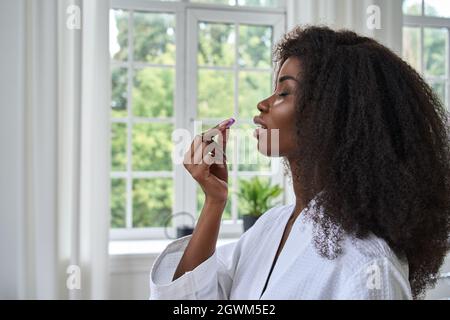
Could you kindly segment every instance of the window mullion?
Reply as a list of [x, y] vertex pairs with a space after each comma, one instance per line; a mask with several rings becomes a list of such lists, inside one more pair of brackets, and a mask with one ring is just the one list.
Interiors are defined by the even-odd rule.
[[[240, 39], [239, 24], [235, 22], [235, 50], [234, 73], [234, 118], [239, 120], [239, 101], [238, 97], [239, 91], [239, 68], [238, 64], [239, 56], [239, 41]], [[234, 156], [232, 168], [232, 179], [234, 190], [237, 191], [239, 186], [238, 185], [238, 175], [239, 161], [240, 141], [239, 137], [236, 137], [235, 151]], [[236, 223], [238, 216], [238, 198], [236, 192], [231, 192], [231, 215], [233, 223]]]
[[[184, 88], [186, 105], [185, 108], [185, 126], [191, 134], [192, 140], [196, 130], [195, 126], [197, 115], [197, 85], [198, 71], [197, 60], [198, 40], [197, 27], [199, 21], [192, 10], [186, 9], [184, 12], [186, 19], [186, 25], [184, 33], [185, 38], [190, 40], [185, 42], [185, 64], [185, 80]], [[196, 217], [197, 215], [197, 190], [198, 186], [185, 170], [183, 170], [184, 178], [184, 188], [183, 192], [184, 202], [184, 210]]]
[[421, 76], [425, 76], [424, 59], [424, 28], [422, 25], [420, 28], [420, 39], [421, 37], [420, 44], [420, 57], [421, 61], [420, 68], [421, 68], [420, 73], [423, 75]]
[[[175, 69], [175, 86], [174, 113], [175, 129], [179, 129], [186, 128], [188, 124], [185, 107], [186, 95], [185, 85], [186, 83], [186, 63], [185, 59], [186, 45], [186, 8], [184, 7], [175, 12], [176, 25], [175, 32], [175, 48], [176, 52]], [[184, 167], [182, 164], [177, 164], [173, 163], [174, 187], [174, 196], [172, 210], [173, 214], [186, 210], [185, 186], [186, 178]], [[172, 219], [172, 225], [175, 228], [185, 221], [178, 218]]]
[[449, 86], [450, 68], [450, 27], [446, 27], [447, 33], [446, 54], [445, 58], [446, 60], [446, 67], [445, 84], [444, 89], [445, 87], [445, 94], [444, 92], [445, 99], [444, 103], [446, 107], [447, 110], [449, 110], [449, 104], [450, 106], [449, 98], [450, 90]]
[[127, 110], [127, 158], [127, 173], [126, 196], [126, 228], [132, 228], [132, 217], [133, 213], [132, 198], [133, 187], [132, 172], [132, 132], [133, 128], [132, 115], [132, 92], [134, 72], [133, 68], [134, 50], [134, 32], [133, 21], [134, 11], [130, 10], [129, 14], [128, 27], [128, 40], [129, 44], [128, 49], [128, 61], [129, 59], [128, 70], [127, 95], [128, 99]]

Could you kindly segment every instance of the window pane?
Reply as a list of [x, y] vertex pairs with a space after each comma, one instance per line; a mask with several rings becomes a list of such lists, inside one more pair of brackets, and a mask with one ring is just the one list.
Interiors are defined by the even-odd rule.
[[[228, 183], [228, 200], [222, 216], [222, 220], [230, 220], [232, 219], [231, 208], [233, 187], [233, 180], [230, 175]], [[198, 216], [199, 217], [204, 204], [205, 198], [204, 192], [203, 191], [200, 186], [197, 185], [197, 214], [196, 216], [198, 220]]]
[[173, 125], [169, 124], [149, 123], [139, 123], [133, 125], [133, 146], [132, 150], [133, 154], [133, 162], [132, 160], [133, 171], [172, 171], [172, 159], [171, 155], [173, 146], [171, 135], [173, 130]]
[[111, 179], [111, 197], [110, 201], [111, 213], [111, 228], [125, 228], [126, 224], [126, 179]]
[[250, 6], [257, 6], [272, 7], [276, 6], [278, 1], [276, 0], [190, 0], [191, 2], [198, 3], [220, 4], [224, 5], [228, 5], [235, 6], [233, 5]]
[[171, 68], [147, 68], [145, 69], [136, 69], [135, 71], [133, 93], [133, 114], [138, 117], [156, 117], [160, 118], [173, 117], [174, 92], [174, 70]]
[[253, 26], [241, 25], [239, 28], [240, 39], [239, 40], [239, 65], [242, 67], [248, 67], [271, 68], [271, 57], [272, 35], [272, 28], [264, 26]]
[[110, 10], [110, 54], [111, 58], [115, 60], [124, 61], [128, 59], [128, 25], [129, 13], [125, 11], [121, 10]]
[[111, 115], [114, 117], [127, 117], [127, 68], [112, 68], [111, 72], [112, 86], [111, 91], [112, 89], [111, 95], [112, 93], [111, 102]]
[[447, 45], [448, 39], [447, 30], [443, 28], [424, 28], [424, 56], [425, 74], [429, 76], [446, 76], [447, 56]]
[[258, 6], [269, 7], [273, 7], [277, 5], [277, 0], [238, 0], [238, 4], [242, 6]]
[[446, 0], [425, 0], [425, 15], [432, 16], [446, 17], [450, 17], [450, 1]]
[[232, 5], [236, 5], [236, 0], [190, 0], [191, 2], [198, 3], [204, 3], [215, 4]]
[[434, 91], [438, 96], [441, 100], [441, 101], [445, 106], [446, 101], [445, 96], [447, 95], [445, 94], [446, 88], [446, 82], [444, 81], [428, 81]]
[[224, 118], [233, 116], [234, 104], [234, 73], [227, 71], [203, 70], [199, 70], [198, 75], [198, 118]]
[[127, 155], [126, 151], [127, 137], [127, 125], [124, 123], [111, 123], [111, 145], [112, 171], [126, 171]]
[[421, 72], [421, 42], [420, 38], [421, 34], [420, 32], [420, 28], [404, 27], [403, 30], [403, 55], [405, 60], [414, 68], [419, 72]]
[[151, 13], [135, 12], [134, 15], [134, 60], [144, 62], [159, 64], [175, 64], [175, 20], [172, 14]]
[[407, 15], [422, 15], [422, 0], [403, 0], [403, 13]]
[[200, 22], [199, 27], [198, 61], [198, 65], [221, 66], [233, 66], [235, 59], [235, 30], [234, 25], [228, 24], [210, 23]]
[[259, 113], [257, 107], [257, 103], [262, 100], [269, 96], [271, 92], [271, 74], [264, 72], [240, 72], [239, 77], [239, 118], [252, 118]]
[[173, 180], [169, 178], [157, 178], [153, 179], [137, 179], [133, 181], [133, 228], [146, 227], [163, 227], [165, 223], [172, 213], [173, 193]]
[[258, 140], [252, 135], [256, 127], [255, 125], [247, 124], [243, 124], [236, 127], [240, 130], [235, 130], [230, 132], [230, 136], [237, 135], [238, 155], [238, 171], [251, 171], [270, 172], [271, 168], [270, 163], [270, 158], [261, 154], [258, 150], [257, 146]]

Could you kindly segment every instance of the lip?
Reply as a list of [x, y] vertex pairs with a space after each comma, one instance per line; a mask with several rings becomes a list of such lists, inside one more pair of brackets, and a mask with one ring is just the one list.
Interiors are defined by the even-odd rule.
[[267, 131], [267, 127], [266, 123], [262, 120], [260, 116], [255, 116], [253, 119], [254, 124], [262, 126], [255, 129], [253, 135], [255, 138], [259, 140], [260, 135], [263, 133]]
[[253, 119], [254, 124], [259, 125], [264, 129], [267, 129], [267, 125], [266, 124], [261, 118], [262, 117], [257, 116], [256, 115]]

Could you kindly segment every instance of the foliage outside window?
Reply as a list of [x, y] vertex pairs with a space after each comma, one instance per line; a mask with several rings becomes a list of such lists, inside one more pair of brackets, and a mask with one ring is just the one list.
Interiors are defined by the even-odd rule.
[[[448, 107], [449, 99], [448, 101], [449, 85], [448, 77], [449, 59], [449, 35], [450, 19], [446, 19], [442, 20], [441, 18], [450, 18], [450, 1], [420, 0], [403, 0], [403, 12], [406, 16], [406, 22], [403, 29], [403, 56], [416, 70], [422, 74], [443, 102]], [[440, 19], [437, 24], [436, 19]], [[443, 26], [438, 26], [440, 22]], [[445, 21], [444, 25], [441, 21]]]

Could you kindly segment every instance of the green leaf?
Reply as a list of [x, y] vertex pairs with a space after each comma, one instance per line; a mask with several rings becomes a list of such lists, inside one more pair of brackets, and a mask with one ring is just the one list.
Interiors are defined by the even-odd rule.
[[242, 214], [245, 215], [260, 216], [270, 208], [273, 204], [273, 200], [277, 198], [282, 193], [283, 189], [277, 185], [271, 186], [270, 182], [265, 182], [261, 181], [258, 177], [254, 177], [248, 181], [244, 180], [239, 182], [239, 190], [237, 193], [240, 199], [240, 203], [242, 203], [241, 209], [243, 210]]

